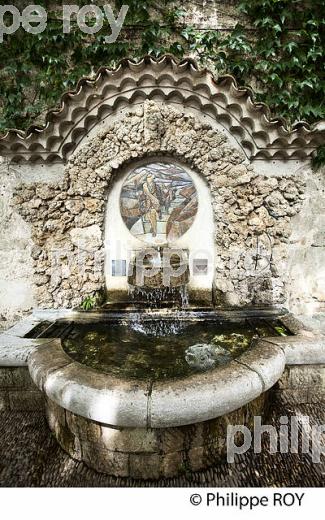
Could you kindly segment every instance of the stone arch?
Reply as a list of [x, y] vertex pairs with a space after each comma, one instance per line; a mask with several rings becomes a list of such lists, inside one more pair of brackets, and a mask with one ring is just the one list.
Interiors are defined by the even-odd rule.
[[[148, 100], [124, 114], [124, 118], [99, 131], [83, 146], [78, 147], [71, 156], [66, 167], [63, 181], [58, 185], [47, 185], [21, 186], [16, 192], [23, 216], [32, 223], [35, 265], [35, 283], [38, 288], [38, 301], [42, 306], [75, 306], [86, 296], [101, 290], [105, 282], [103, 265], [104, 261], [103, 227], [109, 182], [126, 163], [144, 156], [166, 155], [180, 159], [202, 175], [209, 185], [212, 198], [214, 221], [217, 231], [215, 235], [216, 252], [214, 280], [214, 288], [218, 303], [239, 306], [255, 303], [278, 303], [283, 302], [285, 279], [272, 263], [276, 257], [277, 263], [286, 256], [285, 244], [290, 233], [290, 217], [298, 212], [301, 202], [299, 195], [303, 190], [303, 181], [295, 177], [286, 182], [282, 179], [264, 177], [254, 174], [253, 167], [248, 164], [244, 153], [230, 145], [224, 133], [180, 110]], [[266, 232], [272, 248], [272, 254], [267, 265], [256, 267], [255, 261], [257, 241], [261, 243]], [[59, 268], [52, 269], [55, 254], [60, 255]], [[286, 198], [289, 181], [291, 188], [291, 196]]]
[[323, 129], [321, 125], [311, 126], [304, 122], [299, 122], [290, 130], [282, 118], [272, 118], [269, 108], [262, 103], [255, 102], [252, 90], [247, 87], [239, 87], [232, 76], [227, 75], [216, 78], [206, 69], [200, 69], [193, 59], [185, 59], [179, 62], [173, 56], [167, 55], [156, 60], [148, 55], [137, 63], [128, 59], [121, 61], [115, 69], [101, 68], [94, 79], [86, 78], [80, 79], [75, 92], [68, 92], [62, 97], [60, 109], [48, 111], [44, 127], [31, 126], [26, 133], [13, 130], [0, 140], [0, 154], [9, 157], [12, 161], [20, 163], [44, 163], [48, 164], [65, 162], [86, 139], [101, 126], [119, 116], [120, 111], [133, 106], [140, 106], [146, 100], [151, 100], [179, 108], [190, 114], [200, 115], [201, 119], [214, 124], [234, 139], [248, 159], [274, 160], [307, 159], [323, 141]]
[[[105, 270], [106, 287], [111, 300], [115, 292], [115, 299], [130, 300], [130, 293], [127, 277], [112, 276], [112, 263], [116, 262], [116, 258], [125, 262], [126, 272], [133, 255], [137, 252], [144, 252], [163, 244], [169, 249], [185, 252], [188, 260], [189, 274], [189, 281], [187, 285], [186, 296], [192, 301], [200, 302], [203, 304], [212, 303], [212, 288], [214, 277], [215, 251], [215, 221], [212, 206], [211, 185], [202, 171], [200, 171], [178, 154], [165, 150], [163, 155], [159, 152], [141, 155], [123, 164], [111, 178], [108, 188], [108, 197], [106, 207], [106, 215], [104, 233], [106, 247]], [[150, 167], [155, 168], [178, 169], [187, 175], [195, 190], [195, 197], [197, 201], [197, 209], [189, 228], [177, 238], [168, 239], [167, 236], [156, 243], [149, 242], [133, 235], [127, 227], [120, 213], [120, 199], [124, 183], [132, 172]], [[206, 269], [204, 275], [195, 272], [197, 264], [201, 264], [206, 262]]]

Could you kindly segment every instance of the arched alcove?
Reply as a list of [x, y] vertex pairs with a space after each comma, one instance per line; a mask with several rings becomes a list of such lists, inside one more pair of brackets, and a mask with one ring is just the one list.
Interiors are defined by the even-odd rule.
[[[207, 277], [210, 295], [213, 286], [216, 304], [233, 306], [284, 304], [287, 298], [288, 260], [292, 218], [298, 213], [305, 198], [305, 179], [310, 176], [309, 159], [323, 139], [323, 124], [310, 126], [302, 122], [289, 129], [281, 118], [272, 119], [268, 108], [260, 103], [255, 103], [251, 89], [238, 86], [233, 77], [225, 76], [216, 79], [207, 69], [200, 69], [190, 58], [179, 62], [172, 56], [165, 56], [156, 60], [146, 56], [137, 63], [126, 59], [113, 70], [101, 68], [94, 79], [81, 79], [75, 92], [70, 92], [63, 96], [59, 110], [50, 111], [44, 127], [32, 127], [25, 133], [12, 131], [0, 140], [0, 154], [8, 158], [8, 164], [14, 164], [17, 181], [15, 192], [16, 209], [30, 226], [32, 240], [30, 260], [37, 305], [45, 307], [69, 307], [79, 304], [82, 299], [103, 289], [108, 278], [110, 288], [114, 287], [108, 260], [105, 265], [105, 239], [110, 240], [119, 233], [109, 231], [111, 206], [119, 204], [115, 185], [139, 160], [167, 160], [184, 167], [198, 184], [202, 183], [201, 199], [210, 200], [206, 206], [211, 212], [194, 237], [190, 230], [177, 242], [181, 248], [188, 248], [185, 238], [191, 236], [190, 244], [208, 242], [207, 251], [213, 251], [212, 274]], [[204, 288], [204, 276], [191, 277], [192, 288]], [[303, 272], [307, 268], [298, 257]], [[121, 255], [109, 260], [124, 260]], [[209, 241], [213, 232], [213, 248]]]
[[[128, 275], [132, 258], [139, 252], [165, 248], [169, 251], [177, 250], [186, 252], [190, 274], [188, 288], [190, 299], [212, 302], [212, 290], [214, 275], [215, 250], [214, 237], [214, 222], [211, 195], [206, 179], [175, 158], [158, 155], [132, 162], [125, 167], [112, 179], [108, 196], [105, 223], [105, 280], [109, 298], [113, 297], [128, 299], [129, 295]], [[146, 193], [148, 189], [153, 193], [152, 198]]]
[[[179, 248], [200, 251], [206, 241], [205, 254], [197, 260], [207, 260], [212, 270], [203, 275], [193, 276], [193, 262], [190, 258], [190, 286], [192, 301], [212, 301], [212, 290], [215, 303], [222, 306], [267, 305], [282, 304], [285, 300], [287, 241], [290, 231], [290, 218], [298, 212], [301, 206], [304, 180], [295, 176], [268, 177], [256, 174], [243, 152], [221, 131], [182, 110], [151, 101], [146, 101], [141, 105], [133, 108], [104, 128], [99, 128], [96, 134], [72, 154], [66, 166], [63, 178], [58, 184], [47, 185], [46, 190], [40, 186], [23, 186], [18, 191], [24, 216], [32, 225], [33, 239], [43, 253], [35, 261], [38, 301], [45, 306], [68, 307], [79, 304], [82, 299], [106, 288], [114, 301], [120, 288], [125, 297], [127, 290], [127, 275], [112, 277], [112, 261], [125, 260], [126, 249], [133, 251], [140, 245], [134, 242], [130, 248], [124, 244], [135, 240], [120, 216], [120, 197], [124, 178], [139, 160], [155, 161], [159, 158], [173, 161], [189, 173], [199, 195], [202, 215], [175, 243]], [[114, 250], [114, 258], [105, 259], [114, 239], [117, 243], [122, 238], [122, 254]], [[40, 206], [33, 203], [36, 194], [43, 198]], [[213, 260], [208, 258], [213, 252]]]

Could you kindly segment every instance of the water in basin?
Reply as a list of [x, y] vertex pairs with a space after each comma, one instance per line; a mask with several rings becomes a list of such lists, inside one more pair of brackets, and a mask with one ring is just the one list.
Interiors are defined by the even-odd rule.
[[262, 322], [257, 326], [250, 326], [245, 321], [236, 323], [222, 322], [200, 322], [164, 320], [140, 320], [131, 321], [84, 323], [76, 323], [71, 326], [69, 332], [62, 340], [62, 345], [66, 353], [73, 359], [94, 369], [120, 377], [147, 380], [163, 380], [190, 376], [195, 373], [210, 370], [218, 366], [223, 365], [238, 357], [250, 347], [254, 339], [260, 336], [271, 336], [270, 327]]

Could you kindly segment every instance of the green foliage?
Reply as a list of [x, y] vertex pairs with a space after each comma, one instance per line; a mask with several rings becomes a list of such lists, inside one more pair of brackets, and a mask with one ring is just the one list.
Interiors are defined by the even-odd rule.
[[325, 39], [325, 13], [323, 0], [245, 0], [240, 2], [239, 9], [245, 15], [256, 30], [256, 34], [251, 33], [238, 24], [231, 34], [224, 36], [217, 31], [209, 31], [203, 34], [190, 28], [186, 28], [183, 33], [192, 51], [198, 51], [201, 60], [213, 66], [218, 72], [233, 74], [240, 84], [248, 84], [254, 81], [254, 89], [258, 92], [256, 99], [270, 105], [275, 115], [282, 115], [292, 122], [303, 120], [311, 122], [324, 117], [324, 67], [323, 58]]
[[96, 298], [92, 296], [88, 296], [84, 298], [84, 299], [81, 303], [81, 307], [84, 311], [88, 311], [92, 309], [96, 306]]
[[313, 159], [312, 162], [313, 169], [317, 171], [320, 167], [325, 166], [325, 146], [320, 146], [317, 151], [317, 153]]
[[286, 329], [282, 326], [276, 326], [274, 327], [277, 333], [281, 336], [286, 336], [288, 335]]
[[106, 299], [106, 292], [104, 287], [99, 290], [93, 295], [89, 295], [85, 297], [81, 303], [80, 307], [85, 311], [89, 311], [95, 307], [99, 307], [103, 305], [105, 303]]
[[[74, 22], [71, 33], [63, 35], [60, 9], [50, 13], [46, 30], [38, 35], [27, 34], [22, 28], [12, 35], [6, 36], [0, 47], [0, 132], [13, 127], [23, 129], [50, 107], [58, 103], [61, 94], [70, 89], [74, 89], [79, 78], [93, 74], [101, 65], [113, 66], [124, 57], [138, 58], [146, 53], [157, 57], [166, 53], [172, 53], [178, 57], [190, 54], [196, 56], [201, 65], [207, 65], [218, 73], [229, 73], [234, 75], [241, 84], [253, 83], [257, 93], [257, 100], [267, 103], [275, 114], [284, 116], [292, 122], [302, 119], [312, 122], [324, 116], [324, 73], [323, 56], [325, 25], [323, 0], [242, 0], [239, 9], [254, 29], [249, 31], [239, 24], [228, 34], [221, 31], [199, 31], [191, 27], [182, 25], [182, 11], [176, 8], [171, 0], [158, 1], [152, 0], [115, 0], [116, 13], [124, 2], [130, 6], [123, 30], [116, 43], [106, 44], [103, 38], [112, 32], [106, 20], [102, 30], [93, 36], [85, 35]], [[78, 6], [89, 4], [89, 0], [78, 1]], [[37, 4], [46, 6], [45, 0], [39, 0]]]

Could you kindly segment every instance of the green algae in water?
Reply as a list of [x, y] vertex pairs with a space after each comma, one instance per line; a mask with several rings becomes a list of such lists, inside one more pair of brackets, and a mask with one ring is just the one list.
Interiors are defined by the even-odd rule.
[[74, 324], [72, 331], [62, 342], [65, 352], [75, 360], [92, 368], [119, 377], [146, 380], [163, 380], [187, 377], [195, 373], [202, 372], [227, 363], [239, 356], [250, 347], [253, 339], [257, 337], [256, 328], [248, 326], [244, 323], [194, 322], [176, 322], [164, 320], [156, 321], [112, 323], [86, 323]]

